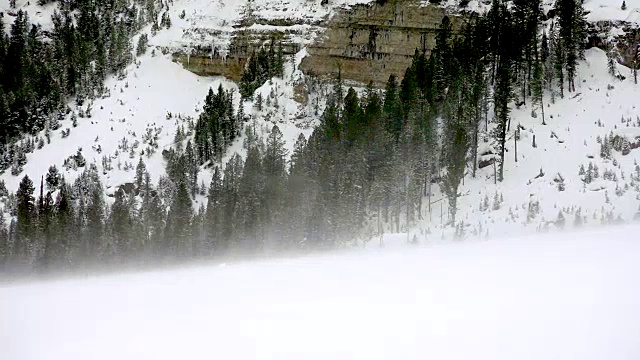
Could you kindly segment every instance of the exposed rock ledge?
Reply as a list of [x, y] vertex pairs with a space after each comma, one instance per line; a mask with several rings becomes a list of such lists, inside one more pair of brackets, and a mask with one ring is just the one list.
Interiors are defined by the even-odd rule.
[[[304, 46], [308, 47], [308, 56], [302, 61], [301, 68], [305, 73], [322, 77], [336, 75], [340, 65], [344, 79], [365, 83], [372, 81], [378, 86], [384, 85], [390, 74], [402, 77], [406, 68], [410, 63], [416, 49], [429, 52], [435, 47], [435, 35], [446, 12], [444, 8], [431, 5], [421, 5], [421, 0], [406, 0], [380, 5], [374, 2], [366, 5], [357, 5], [349, 8], [337, 9], [334, 16], [321, 22], [308, 23], [292, 20], [266, 26], [255, 26], [255, 24], [263, 25], [259, 19], [252, 19], [251, 23], [243, 22], [233, 31], [229, 48], [224, 57], [212, 53], [210, 48], [203, 46], [174, 53], [174, 59], [182, 64], [188, 70], [203, 76], [222, 75], [234, 80], [239, 80], [245, 63], [253, 51], [275, 37], [282, 42], [284, 54], [294, 54]], [[454, 30], [460, 28], [463, 14], [449, 14]]]

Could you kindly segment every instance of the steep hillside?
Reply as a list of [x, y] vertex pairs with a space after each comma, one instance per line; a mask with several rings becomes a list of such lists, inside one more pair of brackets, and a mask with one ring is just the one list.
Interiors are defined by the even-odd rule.
[[[587, 51], [586, 60], [580, 63], [576, 92], [568, 97], [545, 105], [546, 125], [542, 125], [541, 112], [530, 105], [513, 108], [512, 127], [521, 127], [519, 139], [514, 141], [512, 134], [508, 143], [504, 182], [494, 185], [494, 167], [488, 166], [481, 170], [477, 179], [466, 178], [461, 206], [468, 228], [467, 232], [499, 235], [585, 225], [598, 225], [634, 221], [640, 213], [640, 170], [638, 166], [640, 138], [640, 110], [636, 103], [640, 90], [631, 77], [621, 82], [608, 74], [606, 53], [596, 48]], [[601, 156], [602, 141], [605, 137], [618, 139], [620, 147], [611, 150], [607, 159]], [[585, 174], [580, 171], [582, 166], [587, 173], [592, 163], [595, 168], [593, 180], [585, 181]], [[630, 69], [617, 65], [621, 73], [628, 74]], [[490, 161], [492, 154], [481, 156], [481, 160]], [[481, 154], [491, 152], [490, 146], [481, 150]], [[438, 221], [439, 213], [432, 219]], [[496, 202], [496, 193], [501, 201]]]

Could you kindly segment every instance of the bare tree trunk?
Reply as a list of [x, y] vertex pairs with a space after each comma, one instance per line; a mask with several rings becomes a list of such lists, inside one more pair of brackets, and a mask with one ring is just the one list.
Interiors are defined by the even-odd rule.
[[409, 214], [412, 212], [410, 201], [410, 180], [409, 176], [405, 176], [405, 188], [406, 186], [405, 194], [406, 220], [407, 234], [409, 231], [410, 219], [412, 218], [413, 214]]
[[546, 125], [544, 110], [543, 97], [543, 95], [540, 99], [540, 105], [542, 117], [542, 125]]
[[[418, 196], [418, 219], [421, 220], [423, 219], [422, 214], [422, 208], [423, 200], [423, 196]], [[418, 194], [420, 194], [421, 195], [419, 191]]]
[[401, 198], [402, 197], [398, 196], [396, 202], [396, 233], [399, 233], [400, 231], [400, 223], [401, 205]]
[[475, 178], [476, 176], [477, 169], [478, 137], [479, 113], [477, 106], [476, 107], [476, 111], [475, 124], [473, 142], [473, 164], [472, 177]]
[[494, 176], [494, 184], [497, 184], [497, 177], [496, 166], [495, 157], [493, 162]]
[[379, 245], [382, 247], [383, 245], [384, 231], [381, 219], [381, 207], [379, 203], [378, 208], [378, 230], [380, 237], [379, 241]]
[[514, 135], [514, 146], [515, 160], [516, 164], [518, 162], [517, 147], [517, 136]]
[[634, 83], [636, 84], [638, 83], [637, 78], [637, 68], [639, 57], [639, 53], [638, 34], [638, 30], [634, 28], [634, 40], [632, 44], [634, 48], [633, 51], [633, 67]]

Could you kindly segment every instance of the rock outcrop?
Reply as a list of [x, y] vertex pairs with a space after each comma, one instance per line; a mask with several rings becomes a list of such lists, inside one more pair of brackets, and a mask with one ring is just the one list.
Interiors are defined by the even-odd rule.
[[613, 46], [617, 55], [617, 59], [619, 63], [632, 69], [640, 65], [636, 59], [640, 56], [636, 51], [640, 45], [640, 27], [637, 23], [624, 21], [598, 21], [589, 24], [589, 32], [588, 47], [597, 47], [605, 51], [609, 51], [611, 46]]
[[444, 8], [431, 5], [422, 5], [420, 1], [395, 1], [380, 5], [376, 3], [355, 6], [338, 12], [327, 25], [326, 32], [308, 47], [308, 56], [303, 59], [301, 69], [306, 73], [322, 76], [335, 76], [340, 66], [343, 78], [363, 83], [372, 82], [379, 86], [386, 82], [390, 74], [394, 74], [401, 79], [406, 69], [411, 62], [416, 50], [430, 52], [435, 46], [435, 36], [444, 17], [449, 16], [454, 29], [459, 29], [462, 23], [462, 18], [460, 14], [453, 15], [447, 14]]
[[212, 46], [198, 45], [174, 52], [174, 58], [190, 71], [203, 76], [223, 75], [233, 80], [239, 80], [247, 60], [253, 52], [274, 38], [281, 43], [285, 54], [295, 54], [306, 45], [309, 53], [302, 61], [301, 68], [305, 73], [322, 77], [333, 77], [341, 66], [343, 79], [367, 84], [371, 81], [378, 86], [384, 85], [391, 73], [401, 79], [416, 50], [429, 52], [435, 47], [435, 36], [445, 15], [450, 17], [454, 31], [461, 27], [463, 14], [447, 15], [446, 9], [417, 0], [395, 0], [381, 4], [374, 2], [335, 10], [334, 15], [318, 22], [301, 19], [275, 19], [267, 20], [256, 17], [246, 17], [228, 34], [222, 34], [230, 38], [228, 48], [221, 52]]

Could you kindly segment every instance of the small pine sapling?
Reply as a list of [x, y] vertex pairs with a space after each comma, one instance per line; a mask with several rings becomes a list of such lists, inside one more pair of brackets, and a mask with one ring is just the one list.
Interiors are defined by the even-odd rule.
[[564, 214], [562, 210], [559, 210], [557, 218], [555, 222], [555, 226], [561, 229], [564, 229], [566, 221], [565, 218]]

